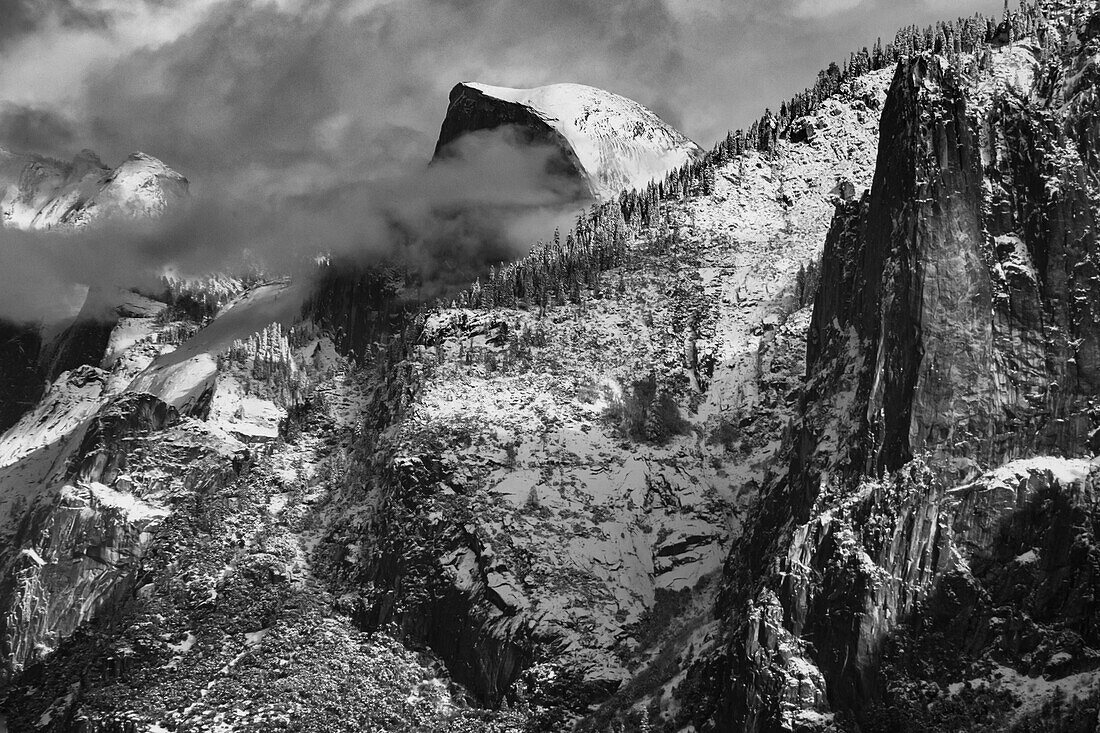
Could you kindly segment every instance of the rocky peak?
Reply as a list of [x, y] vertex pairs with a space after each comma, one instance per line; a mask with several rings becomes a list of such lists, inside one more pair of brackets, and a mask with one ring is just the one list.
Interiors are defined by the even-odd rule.
[[446, 156], [456, 141], [471, 132], [511, 127], [523, 142], [552, 145], [561, 152], [551, 163], [551, 172], [581, 178], [595, 198], [607, 201], [625, 190], [644, 188], [649, 182], [703, 155], [700, 148], [645, 107], [630, 99], [596, 88], [580, 84], [562, 83], [528, 89], [515, 89], [464, 81], [454, 87], [436, 148], [436, 158]]
[[0, 217], [4, 225], [24, 229], [46, 229], [82, 227], [105, 215], [121, 215], [129, 217], [160, 216], [174, 202], [185, 199], [188, 194], [188, 180], [157, 159], [140, 152], [133, 153], [117, 168], [111, 169], [92, 151], [84, 150], [67, 163], [40, 156], [6, 153], [0, 156]]

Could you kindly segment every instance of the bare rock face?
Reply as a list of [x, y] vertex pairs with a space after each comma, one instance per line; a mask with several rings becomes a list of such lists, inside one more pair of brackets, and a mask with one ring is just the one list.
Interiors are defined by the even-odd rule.
[[168, 512], [101, 485], [65, 487], [54, 502], [27, 516], [15, 539], [33, 547], [24, 547], [14, 559], [5, 558], [5, 587], [0, 594], [7, 612], [2, 628], [5, 657], [5, 676], [54, 649], [58, 643], [90, 619], [116, 612], [131, 591], [142, 559], [152, 540], [150, 529]]
[[458, 84], [451, 90], [447, 114], [443, 121], [433, 158], [440, 159], [456, 154], [455, 142], [471, 132], [508, 128], [515, 135], [517, 142], [528, 145], [542, 145], [556, 150], [556, 154], [547, 161], [548, 174], [581, 180], [583, 176], [583, 168], [567, 139], [526, 104], [493, 97], [474, 84]]
[[[728, 562], [725, 604], [732, 634], [727, 684], [711, 722], [724, 730], [814, 730], [840, 714], [870, 730], [934, 729], [938, 705], [960, 705], [951, 692], [918, 701], [920, 685], [979, 682], [1000, 664], [994, 695], [1012, 696], [1029, 674], [1089, 685], [1072, 675], [1098, 669], [1095, 472], [1088, 458], [1097, 381], [1096, 211], [1090, 186], [1089, 130], [1078, 123], [1080, 101], [1051, 112], [1051, 100], [1067, 92], [1045, 82], [1037, 46], [1006, 45], [974, 79], [935, 55], [917, 56], [899, 65], [883, 112], [875, 182], [861, 201], [840, 202], [825, 246], [822, 279], [808, 338], [808, 385], [790, 445], [790, 467], [776, 476]], [[1081, 63], [1075, 54], [1046, 63], [1074, 68]]]
[[[152, 531], [169, 512], [163, 507], [131, 494], [132, 483], [125, 475], [128, 459], [132, 464], [145, 436], [163, 429], [178, 418], [172, 409], [151, 395], [125, 395], [99, 412], [86, 429], [78, 446], [72, 453], [62, 480], [40, 493], [14, 529], [10, 544], [0, 555], [0, 566], [4, 569], [0, 598], [4, 614], [0, 621], [0, 648], [4, 655], [3, 676], [12, 674], [56, 647], [58, 643], [91, 618], [117, 612], [136, 581], [141, 562], [152, 541]], [[69, 381], [104, 381], [103, 374], [86, 367], [67, 376]]]
[[[980, 159], [977, 138], [966, 115], [965, 100], [951, 71], [945, 72], [939, 59], [919, 57], [899, 67], [884, 113], [875, 182], [863, 203], [843, 206], [826, 241], [822, 280], [839, 286], [822, 288], [811, 325], [808, 358], [811, 379], [833, 379], [831, 391], [849, 390], [856, 399], [851, 411], [831, 419], [853, 437], [835, 442], [807, 436], [801, 454], [804, 461], [818, 455], [855, 475], [877, 476], [895, 470], [925, 450], [959, 451], [970, 456], [990, 439], [990, 415], [998, 395], [990, 379], [992, 359], [991, 283], [984, 252]], [[825, 419], [840, 406], [809, 405]], [[814, 487], [804, 487], [809, 494], [800, 508], [808, 511]]]
[[637, 102], [603, 90], [579, 84], [556, 84], [529, 89], [516, 89], [466, 82], [454, 86], [435, 152], [436, 159], [454, 155], [461, 140], [470, 133], [506, 128], [524, 145], [544, 146], [553, 152], [547, 160], [547, 174], [579, 181], [593, 197], [604, 201], [612, 199], [625, 190], [642, 189], [652, 180], [663, 178], [667, 173], [701, 157], [702, 149]]

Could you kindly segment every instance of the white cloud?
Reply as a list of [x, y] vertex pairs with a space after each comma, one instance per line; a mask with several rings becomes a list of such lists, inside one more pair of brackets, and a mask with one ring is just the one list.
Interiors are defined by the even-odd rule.
[[797, 0], [791, 10], [792, 15], [801, 18], [822, 18], [851, 10], [863, 4], [864, 0]]
[[18, 104], [63, 107], [76, 100], [82, 91], [89, 72], [106, 67], [142, 48], [162, 46], [193, 30], [212, 8], [223, 0], [198, 0], [177, 4], [136, 2], [132, 0], [86, 0], [78, 4], [80, 9], [89, 13], [100, 13], [109, 20], [103, 28], [93, 25], [65, 25], [50, 17], [40, 28], [11, 44], [0, 57], [0, 99]]

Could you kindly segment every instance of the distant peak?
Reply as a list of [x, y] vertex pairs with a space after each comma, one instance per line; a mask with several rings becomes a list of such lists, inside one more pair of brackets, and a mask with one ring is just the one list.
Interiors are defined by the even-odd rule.
[[130, 154], [115, 172], [133, 172], [144, 171], [158, 176], [186, 181], [182, 175], [157, 158], [140, 151], [135, 151]]
[[111, 169], [93, 150], [85, 149], [66, 162], [33, 155], [0, 153], [0, 226], [28, 229], [79, 229], [98, 219], [121, 214], [133, 218], [148, 218], [158, 216], [188, 196], [188, 180], [156, 158], [140, 151], [132, 152], [117, 168]]

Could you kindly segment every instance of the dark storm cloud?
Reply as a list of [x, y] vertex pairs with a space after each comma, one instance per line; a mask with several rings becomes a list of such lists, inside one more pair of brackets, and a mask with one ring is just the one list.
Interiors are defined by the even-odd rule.
[[[609, 40], [627, 72], [660, 79], [676, 74], [682, 62], [670, 17], [657, 1], [601, 6], [554, 0], [529, 10], [506, 3], [414, 2], [359, 8], [347, 2], [308, 5], [302, 12], [288, 12], [270, 4], [231, 3], [217, 8], [205, 21], [167, 46], [136, 52], [89, 78], [76, 138], [115, 159], [135, 148], [157, 155], [190, 178], [195, 199], [190, 209], [155, 225], [115, 226], [80, 235], [80, 257], [60, 257], [75, 245], [64, 235], [37, 251], [23, 235], [11, 235], [0, 259], [9, 261], [0, 283], [8, 295], [0, 308], [30, 310], [38, 303], [21, 272], [63, 269], [62, 281], [125, 285], [169, 265], [189, 274], [229, 266], [245, 252], [277, 271], [302, 270], [316, 253], [398, 258], [414, 267], [432, 293], [466, 284], [489, 264], [513, 258], [556, 225], [568, 226], [579, 210], [576, 185], [545, 174], [549, 150], [522, 148], [500, 133], [466, 139], [466, 154], [427, 168], [451, 85], [467, 77], [514, 84], [550, 82], [567, 61], [576, 64], [608, 52], [597, 41]], [[562, 48], [550, 22], [567, 17], [572, 47]], [[482, 56], [489, 49], [499, 62]]]
[[555, 0], [536, 3], [410, 1], [358, 9], [350, 2], [310, 3], [302, 13], [283, 12], [274, 6], [233, 3], [217, 9], [206, 22], [167, 47], [141, 51], [91, 80], [85, 111], [98, 145], [118, 156], [135, 147], [149, 150], [202, 181], [201, 173], [245, 162], [284, 166], [299, 160], [405, 167], [414, 153], [423, 163], [431, 151], [452, 85], [470, 78], [497, 84], [530, 86], [561, 80], [584, 81], [584, 68], [605, 68], [613, 58], [623, 80], [636, 76], [663, 87], [682, 74], [684, 63], [676, 24], [660, 1], [595, 3]]
[[[998, 0], [743, 0], [734, 3], [717, 0], [543, 0], [535, 3], [512, 0], [336, 0], [272, 2], [225, 0], [177, 40], [139, 50], [95, 72], [78, 109], [88, 140], [110, 158], [143, 147], [194, 176], [239, 158], [313, 156], [319, 152], [343, 159], [334, 149], [345, 142], [356, 160], [405, 163], [413, 155], [429, 154], [451, 85], [469, 79], [504, 85], [530, 86], [557, 81], [585, 82], [630, 96], [681, 123], [686, 133], [706, 146], [812, 82], [817, 70], [883, 35], [889, 41], [896, 26], [981, 10], [997, 13]], [[96, 18], [115, 19], [123, 11], [104, 0], [27, 5], [28, 0], [16, 0], [14, 7], [59, 7]], [[164, 6], [162, 2], [134, 0], [133, 7]], [[116, 40], [105, 32], [105, 45]]]
[[0, 102], [0, 147], [17, 151], [30, 151], [46, 155], [64, 155], [78, 142], [75, 138], [72, 123], [60, 113], [44, 109], [9, 103]]
[[108, 13], [98, 9], [82, 7], [70, 0], [0, 0], [0, 49], [11, 43], [36, 32], [52, 22], [64, 27], [106, 28], [109, 18]]

